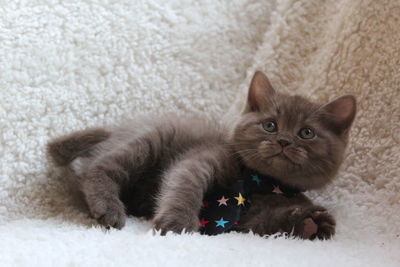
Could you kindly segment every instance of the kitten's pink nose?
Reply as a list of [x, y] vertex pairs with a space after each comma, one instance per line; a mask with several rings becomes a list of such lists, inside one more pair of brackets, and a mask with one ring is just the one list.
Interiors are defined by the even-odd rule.
[[291, 144], [291, 142], [287, 139], [283, 138], [279, 138], [277, 142], [283, 147], [285, 147]]

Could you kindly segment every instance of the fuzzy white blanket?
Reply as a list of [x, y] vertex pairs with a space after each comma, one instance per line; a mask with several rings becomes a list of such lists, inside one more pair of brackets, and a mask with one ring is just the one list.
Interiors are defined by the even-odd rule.
[[[69, 1], [34, 0], [30, 1], [0, 1], [0, 266], [267, 266], [400, 266], [400, 71], [400, 2], [388, 0], [302, 0], [262, 1], [252, 0], [218, 1], [212, 0]], [[322, 101], [343, 93], [353, 93], [358, 97], [359, 109], [345, 163], [336, 181], [325, 189], [311, 194], [315, 201], [328, 207], [338, 220], [337, 235], [331, 241], [306, 241], [232, 233], [211, 237], [196, 234], [159, 236], [152, 233], [150, 223], [131, 217], [123, 230], [104, 231], [90, 218], [81, 201], [65, 188], [65, 184], [57, 169], [49, 163], [45, 153], [45, 145], [49, 138], [90, 125], [110, 124], [138, 113], [174, 111], [182, 113], [195, 112], [218, 118], [228, 111], [237, 112], [242, 104], [249, 79], [255, 69], [264, 69], [277, 89], [303, 94]]]

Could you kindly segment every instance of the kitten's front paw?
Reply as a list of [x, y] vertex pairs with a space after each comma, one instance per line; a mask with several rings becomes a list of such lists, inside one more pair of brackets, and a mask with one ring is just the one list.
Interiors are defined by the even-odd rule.
[[106, 227], [113, 227], [119, 229], [121, 229], [125, 224], [126, 217], [125, 208], [122, 202], [117, 198], [103, 198], [101, 199], [97, 199], [93, 201], [88, 202], [90, 211], [93, 217], [98, 220], [99, 223]]
[[155, 230], [161, 230], [161, 235], [165, 235], [167, 232], [171, 231], [179, 234], [183, 232], [189, 233], [198, 231], [199, 227], [199, 220], [197, 216], [193, 215], [187, 216], [189, 215], [183, 214], [180, 216], [162, 214], [157, 216], [153, 220]]
[[329, 239], [334, 235], [335, 231], [335, 221], [333, 217], [322, 207], [318, 206], [312, 206], [307, 208], [300, 207], [296, 207], [292, 208], [289, 212], [289, 220], [293, 222], [294, 228], [294, 235], [298, 236], [302, 238], [312, 240], [316, 238], [321, 239]]

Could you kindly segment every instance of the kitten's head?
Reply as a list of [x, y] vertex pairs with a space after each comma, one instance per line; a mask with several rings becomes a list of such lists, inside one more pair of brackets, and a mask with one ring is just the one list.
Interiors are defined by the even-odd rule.
[[273, 89], [266, 76], [261, 72], [256, 72], [251, 83], [248, 96], [247, 105], [234, 131], [233, 144], [237, 154], [241, 157], [245, 165], [264, 174], [273, 176], [277, 179], [286, 184], [294, 186], [303, 190], [317, 188], [327, 184], [335, 175], [342, 161], [348, 138], [348, 133], [356, 113], [356, 102], [354, 97], [350, 95], [340, 97], [324, 105], [315, 104], [300, 96], [291, 96], [278, 93]]

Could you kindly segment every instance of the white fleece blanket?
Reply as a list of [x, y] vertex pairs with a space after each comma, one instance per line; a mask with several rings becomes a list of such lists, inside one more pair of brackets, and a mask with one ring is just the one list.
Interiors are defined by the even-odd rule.
[[[0, 266], [287, 266], [400, 266], [400, 133], [400, 19], [400, 1], [339, 0], [261, 1], [253, 0], [217, 1], [211, 0], [69, 1], [34, 0], [30, 1], [0, 1]], [[217, 119], [228, 111], [237, 112], [242, 104], [249, 79], [255, 69], [264, 69], [277, 89], [303, 94], [322, 101], [343, 93], [354, 93], [359, 99], [359, 110], [346, 160], [337, 180], [325, 189], [310, 194], [317, 202], [328, 207], [338, 220], [337, 235], [330, 241], [306, 241], [232, 233], [211, 237], [196, 234], [159, 236], [152, 233], [150, 223], [134, 218], [128, 219], [127, 225], [122, 231], [102, 229], [90, 218], [81, 201], [67, 190], [58, 170], [47, 161], [45, 145], [49, 138], [90, 125], [110, 124], [138, 113], [151, 112], [162, 113], [170, 109], [180, 113], [197, 112]]]

